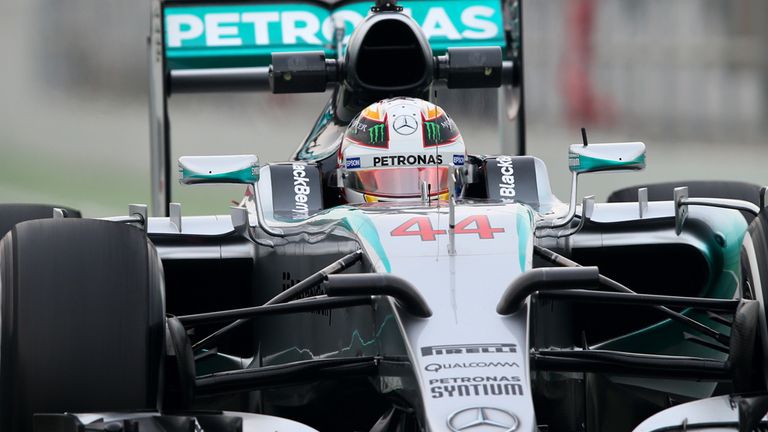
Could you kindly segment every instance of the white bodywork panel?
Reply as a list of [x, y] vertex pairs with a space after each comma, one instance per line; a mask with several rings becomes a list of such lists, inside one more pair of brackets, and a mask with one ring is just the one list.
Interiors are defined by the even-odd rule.
[[[634, 432], [651, 432], [665, 427], [680, 426], [688, 425], [692, 430], [695, 424], [710, 423], [725, 423], [732, 422], [737, 425], [738, 419], [738, 409], [736, 404], [732, 402], [728, 395], [699, 400], [675, 406], [658, 413], [644, 421], [634, 429]], [[733, 432], [739, 429], [735, 427], [727, 427], [695, 428], [696, 431], [717, 432]]]
[[[527, 308], [512, 316], [504, 317], [495, 312], [497, 304], [507, 286], [524, 271], [531, 268], [532, 254], [532, 236], [524, 234], [532, 228], [532, 212], [528, 207], [516, 204], [481, 206], [456, 206], [455, 256], [448, 253], [449, 220], [447, 207], [377, 212], [375, 208], [364, 210], [375, 226], [391, 267], [390, 272], [411, 282], [425, 298], [434, 314], [428, 319], [413, 318], [406, 313], [400, 314], [400, 322], [409, 340], [410, 352], [425, 407], [427, 428], [431, 431], [451, 430], [448, 424], [449, 418], [461, 423], [468, 414], [459, 412], [480, 407], [488, 408], [487, 413], [502, 411], [512, 414], [519, 423], [516, 431], [536, 431], [528, 365]], [[472, 427], [478, 432], [498, 430], [497, 426], [485, 424]]]

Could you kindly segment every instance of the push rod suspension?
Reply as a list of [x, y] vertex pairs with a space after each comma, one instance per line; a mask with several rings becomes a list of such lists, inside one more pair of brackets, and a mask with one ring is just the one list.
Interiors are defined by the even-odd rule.
[[[653, 307], [671, 319], [685, 325], [710, 337], [727, 346], [730, 344], [730, 338], [726, 335], [721, 333], [716, 330], [678, 312], [672, 310], [664, 306], [657, 305]], [[534, 244], [534, 253], [549, 262], [553, 264], [565, 267], [581, 267], [581, 265], [555, 252], [540, 246]], [[599, 275], [599, 283], [615, 291], [633, 294], [636, 294], [633, 290], [603, 275]]]
[[[328, 275], [337, 273], [345, 270], [360, 260], [363, 254], [360, 249], [345, 256], [303, 280], [292, 287], [275, 296], [263, 305], [266, 306], [282, 303], [303, 292], [323, 282]], [[205, 348], [215, 341], [223, 335], [249, 321], [252, 318], [241, 318], [225, 326], [199, 341], [192, 346], [193, 351]]]

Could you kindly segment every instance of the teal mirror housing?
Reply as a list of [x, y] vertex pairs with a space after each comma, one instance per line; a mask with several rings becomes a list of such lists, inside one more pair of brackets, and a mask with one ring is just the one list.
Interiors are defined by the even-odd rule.
[[183, 156], [179, 158], [178, 163], [180, 175], [180, 183], [185, 184], [220, 183], [251, 184], [259, 181], [259, 161], [257, 155], [226, 155], [224, 156]]
[[578, 174], [594, 172], [615, 171], [635, 171], [644, 169], [646, 160], [645, 155], [645, 144], [641, 142], [626, 142], [624, 143], [608, 143], [583, 145], [581, 144], [572, 144], [569, 149], [569, 170], [574, 173]]

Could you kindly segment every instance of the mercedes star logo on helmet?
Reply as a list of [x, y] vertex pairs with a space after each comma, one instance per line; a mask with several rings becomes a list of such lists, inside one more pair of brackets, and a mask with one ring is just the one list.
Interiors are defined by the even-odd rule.
[[417, 130], [418, 125], [416, 119], [409, 115], [400, 115], [395, 118], [393, 127], [396, 132], [401, 135], [409, 135], [413, 133]]
[[448, 428], [453, 432], [460, 432], [464, 431], [477, 432], [483, 431], [504, 432], [513, 432], [519, 427], [519, 421], [516, 416], [502, 409], [487, 407], [473, 407], [460, 410], [455, 412], [448, 417], [447, 422]]

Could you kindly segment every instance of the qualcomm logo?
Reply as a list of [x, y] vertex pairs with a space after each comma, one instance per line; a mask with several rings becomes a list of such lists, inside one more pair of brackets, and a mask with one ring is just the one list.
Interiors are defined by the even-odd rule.
[[455, 412], [448, 417], [447, 422], [448, 427], [452, 432], [475, 431], [512, 432], [517, 429], [519, 425], [519, 421], [516, 416], [504, 410], [490, 407], [473, 407], [460, 410]]

